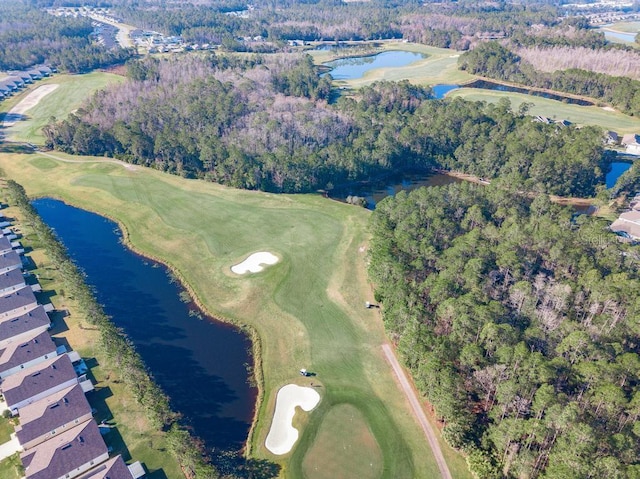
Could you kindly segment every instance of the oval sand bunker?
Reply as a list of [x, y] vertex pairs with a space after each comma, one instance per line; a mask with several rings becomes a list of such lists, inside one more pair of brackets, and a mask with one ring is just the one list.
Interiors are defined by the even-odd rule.
[[260, 272], [264, 269], [263, 264], [270, 265], [276, 264], [279, 260], [278, 257], [269, 252], [259, 252], [252, 254], [242, 262], [231, 267], [232, 272], [242, 275], [249, 272], [254, 273]]
[[271, 427], [265, 442], [266, 448], [274, 454], [279, 455], [288, 453], [298, 439], [299, 433], [297, 429], [293, 427], [292, 422], [295, 412], [297, 406], [306, 411], [310, 411], [316, 407], [320, 400], [320, 395], [316, 390], [310, 387], [302, 387], [294, 384], [290, 384], [281, 388], [277, 394], [275, 411]]

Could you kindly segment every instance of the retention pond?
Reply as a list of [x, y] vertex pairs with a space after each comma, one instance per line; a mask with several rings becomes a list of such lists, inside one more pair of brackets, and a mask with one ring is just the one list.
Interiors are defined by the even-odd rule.
[[204, 442], [207, 448], [240, 449], [245, 443], [253, 416], [256, 398], [256, 389], [249, 386], [247, 365], [251, 363], [249, 338], [233, 328], [203, 314], [171, 276], [166, 267], [136, 254], [123, 245], [121, 232], [116, 223], [96, 214], [67, 205], [60, 201], [46, 198], [33, 201], [33, 205], [46, 223], [53, 228], [75, 262], [85, 272], [87, 283], [94, 288], [99, 303], [103, 304], [105, 311], [132, 341], [158, 383], [170, 398], [173, 409], [183, 415], [185, 421]]

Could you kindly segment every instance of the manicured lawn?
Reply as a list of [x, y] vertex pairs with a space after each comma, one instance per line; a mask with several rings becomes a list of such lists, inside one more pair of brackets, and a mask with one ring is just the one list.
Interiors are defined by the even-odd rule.
[[303, 462], [303, 469], [305, 477], [312, 479], [324, 479], [345, 478], [374, 479], [380, 477], [383, 465], [381, 452], [372, 433], [369, 429], [368, 425], [360, 411], [349, 405], [336, 405], [327, 414], [308, 453]]
[[5, 479], [19, 479], [24, 476], [24, 470], [18, 453], [17, 453], [1, 461], [0, 462], [0, 478]]
[[61, 119], [65, 118], [68, 112], [76, 110], [94, 92], [111, 83], [123, 81], [123, 77], [112, 74], [100, 72], [94, 72], [88, 74], [78, 75], [57, 74], [44, 80], [35, 82], [19, 94], [0, 103], [0, 113], [8, 112], [32, 91], [41, 85], [52, 84], [58, 84], [59, 88], [42, 98], [40, 102], [26, 113], [30, 121], [19, 121], [10, 130], [8, 138], [17, 141], [30, 142], [36, 144], [44, 144], [44, 137], [41, 131], [42, 127], [47, 124], [52, 116]]
[[[281, 195], [235, 190], [196, 180], [186, 180], [144, 168], [128, 168], [96, 159], [91, 164], [58, 163], [56, 168], [38, 154], [27, 155], [8, 153], [0, 155], [0, 166], [8, 176], [23, 184], [31, 196], [53, 195], [74, 204], [115, 218], [124, 226], [135, 249], [165, 261], [179, 273], [205, 308], [216, 316], [250, 327], [260, 335], [264, 399], [260, 404], [257, 420], [249, 446], [252, 456], [281, 462], [288, 478], [301, 478], [319, 454], [328, 454], [334, 446], [328, 441], [332, 431], [353, 445], [363, 436], [361, 456], [369, 459], [369, 463], [355, 461], [350, 477], [368, 476], [374, 463], [387, 478], [437, 478], [437, 469], [428, 446], [383, 357], [380, 345], [386, 341], [378, 310], [364, 308], [364, 302], [373, 298], [365, 273], [368, 211], [312, 195]], [[302, 428], [300, 440], [292, 452], [284, 457], [274, 457], [264, 447], [278, 388], [290, 382], [318, 384], [322, 400], [317, 409], [294, 420]], [[281, 262], [256, 275], [237, 276], [229, 269], [255, 251], [271, 251], [281, 258]], [[132, 454], [138, 460], [146, 445], [141, 437], [138, 448], [127, 436], [128, 421], [116, 420]], [[445, 449], [457, 477], [468, 477], [462, 457]], [[355, 418], [357, 427], [351, 431], [338, 421], [346, 412]], [[298, 371], [302, 366], [318, 374], [312, 378], [300, 378]], [[107, 383], [117, 397], [116, 384]], [[110, 406], [115, 416], [119, 406]]]
[[468, 100], [483, 101], [494, 103], [503, 98], [507, 98], [511, 101], [513, 110], [517, 111], [520, 105], [525, 102], [534, 104], [529, 110], [529, 115], [542, 115], [555, 120], [566, 119], [578, 125], [593, 125], [601, 127], [606, 130], [611, 130], [620, 133], [640, 132], [640, 119], [626, 115], [616, 111], [609, 111], [597, 106], [588, 107], [568, 104], [558, 101], [525, 94], [466, 88], [450, 91], [448, 96], [453, 97], [458, 96]]
[[[446, 84], [457, 84], [474, 79], [473, 76], [457, 69], [457, 63], [460, 52], [450, 49], [445, 49], [416, 44], [393, 41], [383, 43], [379, 51], [400, 50], [426, 54], [427, 58], [404, 67], [384, 68], [368, 71], [363, 78], [351, 80], [342, 80], [334, 82], [338, 87], [357, 88], [380, 80], [397, 81], [406, 79], [415, 84], [425, 85]], [[329, 61], [336, 55], [324, 51], [314, 55], [314, 59], [318, 63]]]

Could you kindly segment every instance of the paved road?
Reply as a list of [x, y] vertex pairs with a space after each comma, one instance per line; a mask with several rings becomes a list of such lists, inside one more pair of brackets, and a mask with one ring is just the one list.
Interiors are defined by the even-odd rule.
[[392, 367], [396, 376], [399, 381], [403, 391], [408, 399], [414, 414], [426, 436], [435, 458], [440, 471], [442, 479], [452, 479], [451, 475], [434, 432], [429, 423], [414, 389], [408, 379], [403, 369], [399, 363], [392, 348], [389, 344], [384, 344], [382, 348], [386, 358]]

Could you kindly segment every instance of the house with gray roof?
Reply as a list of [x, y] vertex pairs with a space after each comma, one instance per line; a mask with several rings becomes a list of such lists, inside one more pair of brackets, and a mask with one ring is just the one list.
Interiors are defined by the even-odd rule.
[[18, 440], [23, 449], [27, 450], [80, 424], [92, 419], [92, 413], [91, 408], [81, 387], [76, 384], [44, 398], [20, 409], [20, 423], [15, 429]]
[[22, 261], [19, 255], [15, 251], [11, 251], [4, 254], [0, 254], [0, 273], [8, 272], [14, 269], [22, 269]]
[[57, 357], [56, 346], [53, 342], [48, 332], [44, 331], [22, 341], [15, 341], [10, 343], [0, 350], [0, 379], [3, 379], [20, 371], [36, 365], [52, 357]]
[[0, 235], [0, 254], [4, 254], [9, 252], [13, 250], [13, 248], [11, 244], [11, 242], [6, 236], [2, 235], [1, 237]]
[[21, 371], [6, 378], [0, 384], [0, 390], [4, 396], [7, 406], [14, 415], [22, 408], [39, 400], [68, 387], [78, 383], [78, 378], [71, 362], [67, 355], [63, 355], [51, 358], [37, 365]]
[[118, 455], [101, 464], [80, 477], [79, 479], [135, 479], [122, 458], [122, 456]]
[[7, 319], [0, 319], [0, 348], [6, 347], [6, 345], [12, 342], [21, 341], [31, 336], [32, 334], [47, 331], [51, 325], [50, 320], [43, 307], [39, 305], [34, 309], [26, 313], [16, 317]]
[[25, 82], [20, 77], [14, 76], [12, 76], [5, 80], [5, 82], [10, 83], [14, 83], [12, 84], [16, 85], [17, 89], [20, 89], [25, 87]]
[[38, 70], [36, 69], [32, 69], [34, 70], [30, 70], [27, 72], [33, 80], [40, 80], [43, 78], [43, 74]]
[[84, 473], [94, 467], [108, 460], [108, 450], [99, 432], [98, 427], [94, 421], [88, 421], [83, 424], [79, 425], [24, 452], [20, 455], [25, 471], [26, 479], [72, 479]]
[[38, 306], [35, 296], [31, 288], [26, 286], [1, 297], [0, 298], [0, 321], [13, 318], [30, 311], [34, 309]]
[[26, 281], [22, 272], [18, 269], [15, 269], [4, 273], [0, 273], [0, 296], [3, 296], [9, 294], [14, 291], [22, 288], [26, 286]]

